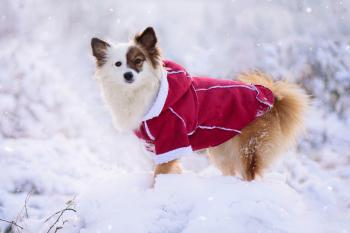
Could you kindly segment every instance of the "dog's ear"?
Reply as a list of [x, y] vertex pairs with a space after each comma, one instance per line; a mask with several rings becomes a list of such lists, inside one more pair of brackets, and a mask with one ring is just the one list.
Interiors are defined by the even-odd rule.
[[94, 57], [96, 58], [97, 64], [98, 66], [102, 66], [106, 62], [106, 58], [107, 48], [111, 46], [106, 42], [97, 38], [92, 38], [91, 41], [92, 52]]
[[154, 29], [151, 27], [147, 27], [142, 33], [136, 36], [135, 35], [135, 39], [136, 43], [138, 43], [148, 50], [155, 48], [157, 42], [157, 38]]

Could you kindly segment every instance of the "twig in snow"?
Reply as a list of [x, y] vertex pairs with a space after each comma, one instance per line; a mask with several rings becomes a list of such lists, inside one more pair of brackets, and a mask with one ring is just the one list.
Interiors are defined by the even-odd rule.
[[55, 216], [59, 215], [58, 216], [54, 222], [50, 227], [47, 232], [48, 233], [55, 227], [56, 225], [54, 233], [56, 233], [61, 229], [62, 229], [64, 224], [69, 221], [65, 220], [61, 221], [63, 222], [61, 226], [57, 226], [56, 227], [57, 224], [59, 222], [63, 215], [66, 211], [70, 211], [77, 212], [76, 210], [71, 207], [74, 206], [75, 200], [75, 195], [72, 200], [69, 200], [66, 204], [66, 208], [62, 209], [63, 210], [58, 211], [46, 219], [44, 222], [45, 223], [47, 222]]
[[55, 233], [59, 232], [57, 231], [63, 228], [62, 226], [58, 226], [58, 228], [57, 226], [54, 233]]
[[68, 220], [64, 220], [62, 224], [62, 226], [57, 226], [54, 233], [56, 233], [60, 230], [63, 229], [63, 225], [68, 222]]
[[[53, 224], [52, 224], [47, 232], [48, 233], [52, 230], [52, 229], [59, 221], [63, 215], [66, 211], [70, 211], [77, 212], [75, 209], [71, 208], [68, 208], [68, 207], [64, 209], [55, 213], [47, 219], [44, 221], [46, 222], [50, 220], [50, 219], [58, 214], [59, 214], [59, 215]], [[63, 227], [56, 227], [56, 228], [55, 232], [59, 231], [58, 230], [62, 228]], [[64, 220], [63, 225], [65, 222]]]
[[10, 221], [3, 219], [0, 218], [0, 221], [6, 222], [12, 225], [10, 226], [14, 226], [13, 225], [23, 230], [23, 227], [19, 225], [14, 221]]
[[24, 205], [14, 221], [9, 221], [4, 219], [0, 219], [0, 221], [6, 222], [10, 224], [10, 228], [14, 230], [13, 227], [13, 226], [17, 227], [15, 229], [16, 232], [20, 232], [19, 228], [20, 229], [23, 230], [24, 228], [16, 223], [21, 220], [24, 214], [27, 219], [29, 217], [27, 205], [29, 199], [31, 195], [33, 190], [31, 190], [27, 195], [25, 200]]
[[56, 215], [59, 214], [66, 212], [64, 211], [69, 211], [78, 212], [74, 209], [72, 208], [68, 208], [68, 207], [63, 209], [59, 211], [57, 211], [57, 212], [53, 214], [44, 221], [45, 224], [47, 222]]
[[29, 218], [28, 209], [27, 208], [27, 204], [32, 193], [33, 193], [33, 188], [27, 195], [25, 200], [25, 204], [24, 205], [26, 218]]
[[22, 232], [18, 229], [19, 227], [22, 231], [23, 229], [24, 228], [16, 223], [22, 220], [24, 216], [27, 218], [29, 217], [28, 211], [27, 204], [31, 195], [33, 192], [33, 190], [32, 190], [30, 191], [29, 191], [25, 199], [25, 200], [24, 204], [22, 208], [18, 214], [15, 220], [16, 221], [9, 221], [1, 219], [3, 221], [7, 222], [11, 224], [10, 227], [12, 228], [14, 226], [17, 228], [14, 228], [17, 233], [18, 233]]
[[29, 216], [28, 211], [27, 204], [30, 198], [32, 193], [33, 193], [33, 188], [32, 190], [28, 192], [27, 196], [26, 196], [24, 204], [21, 210], [17, 216], [16, 221], [17, 222], [21, 220], [24, 214], [27, 219]]

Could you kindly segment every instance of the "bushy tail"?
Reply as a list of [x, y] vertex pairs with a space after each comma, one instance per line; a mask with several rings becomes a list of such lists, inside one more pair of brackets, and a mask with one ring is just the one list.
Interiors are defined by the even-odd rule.
[[306, 111], [309, 104], [309, 97], [302, 88], [295, 84], [289, 83], [286, 81], [279, 81], [273, 82], [271, 78], [265, 74], [258, 72], [253, 72], [240, 75], [238, 79], [246, 83], [258, 84], [264, 86], [268, 88], [274, 93], [275, 97], [275, 101], [274, 106], [272, 110], [280, 124], [281, 130], [284, 136], [289, 139], [290, 142], [294, 142], [297, 136], [304, 128], [304, 123]]

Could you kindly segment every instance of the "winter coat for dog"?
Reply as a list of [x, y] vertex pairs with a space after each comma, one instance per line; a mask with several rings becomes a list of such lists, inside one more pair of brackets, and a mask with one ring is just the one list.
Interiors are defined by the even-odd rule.
[[177, 64], [170, 61], [164, 61], [165, 72], [163, 74], [159, 91], [154, 103], [148, 112], [144, 117], [140, 127], [134, 132], [138, 137], [146, 141], [148, 146], [147, 148], [155, 153], [154, 160], [156, 164], [164, 163], [178, 158], [193, 151], [216, 146], [230, 139], [236, 135], [241, 133], [241, 130], [255, 119], [268, 111], [272, 108], [274, 101], [273, 93], [267, 88], [260, 85], [247, 84], [237, 81], [217, 79], [206, 77], [191, 77], [184, 68]]

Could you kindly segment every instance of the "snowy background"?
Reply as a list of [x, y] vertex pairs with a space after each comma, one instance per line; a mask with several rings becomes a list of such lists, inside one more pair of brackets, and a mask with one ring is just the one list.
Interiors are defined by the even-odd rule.
[[[291, 232], [344, 233], [350, 231], [350, 0], [317, 0], [281, 0], [181, 1], [61, 0], [1, 0], [0, 5], [0, 219], [17, 222], [23, 229], [12, 227], [13, 232], [36, 233], [49, 232], [82, 233], [127, 232], [133, 233], [194, 232], [281, 233]], [[224, 78], [233, 78], [237, 73], [251, 69], [260, 69], [271, 74], [277, 79], [282, 77], [301, 84], [314, 99], [307, 117], [307, 133], [300, 140], [297, 148], [286, 153], [283, 158], [263, 179], [248, 183], [233, 177], [222, 177], [203, 155], [194, 155], [183, 159], [187, 174], [160, 176], [153, 190], [148, 188], [151, 181], [152, 162], [133, 135], [119, 134], [112, 128], [111, 119], [102, 102], [93, 76], [95, 65], [90, 48], [90, 39], [95, 36], [116, 41], [125, 41], [147, 26], [153, 26], [156, 30], [165, 57], [184, 65], [192, 74], [203, 74]], [[11, 231], [8, 223], [0, 221], [0, 233]], [[65, 208], [73, 209], [59, 212], [45, 222], [48, 217]]]

